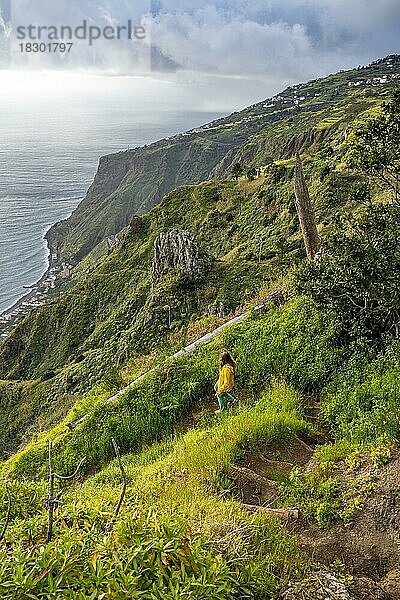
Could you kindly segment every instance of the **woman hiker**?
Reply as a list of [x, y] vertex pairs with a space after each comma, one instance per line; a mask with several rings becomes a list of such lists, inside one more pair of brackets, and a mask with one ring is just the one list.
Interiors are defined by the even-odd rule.
[[224, 411], [227, 407], [229, 408], [236, 400], [229, 392], [233, 389], [235, 376], [236, 364], [228, 351], [223, 351], [220, 358], [219, 373], [219, 378], [214, 387], [219, 405], [219, 410], [215, 411], [215, 415]]

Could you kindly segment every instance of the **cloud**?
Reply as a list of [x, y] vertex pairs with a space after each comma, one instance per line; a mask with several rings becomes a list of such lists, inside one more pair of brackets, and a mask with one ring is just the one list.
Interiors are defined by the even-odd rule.
[[102, 26], [124, 24], [130, 19], [135, 22], [142, 21], [148, 29], [150, 37], [142, 45], [122, 42], [99, 41], [92, 49], [80, 43], [69, 57], [23, 55], [14, 47], [13, 59], [15, 67], [38, 68], [61, 65], [67, 68], [87, 68], [126, 73], [150, 69], [150, 54], [155, 68], [162, 71], [195, 72], [200, 74], [236, 77], [250, 77], [268, 82], [275, 81], [299, 81], [370, 61], [381, 56], [400, 51], [400, 0], [285, 0], [177, 0], [12, 0], [13, 25], [30, 23], [51, 24], [79, 24], [84, 19]]
[[10, 37], [11, 33], [10, 12], [10, 5], [9, 1], [0, 0], [0, 40], [6, 40]]
[[218, 12], [215, 7], [205, 6], [193, 14], [182, 13], [178, 14], [162, 13], [145, 21], [151, 32], [152, 44], [159, 48], [165, 55], [185, 69], [217, 73], [227, 75], [237, 75], [275, 73], [281, 73], [284, 69], [288, 77], [293, 76], [297, 71], [297, 63], [299, 55], [310, 56], [311, 52], [310, 42], [304, 26], [300, 24], [289, 25], [283, 22], [264, 24], [247, 19], [241, 21], [237, 17], [227, 20], [225, 15]]
[[10, 41], [12, 29], [10, 23], [9, 6], [8, 2], [6, 4], [0, 0], [0, 68], [8, 66], [10, 59]]
[[[16, 37], [17, 28], [21, 26], [26, 27], [32, 24], [44, 27], [56, 26], [59, 30], [62, 26], [74, 29], [82, 24], [85, 19], [89, 26], [96, 26], [102, 29], [108, 27], [126, 26], [130, 19], [134, 27], [140, 23], [144, 14], [150, 11], [150, 0], [115, 0], [12, 0], [12, 9], [11, 20], [13, 31], [11, 50], [11, 67], [36, 70], [53, 68], [60, 69], [88, 69], [112, 73], [133, 73], [149, 72], [151, 63], [150, 45], [136, 40], [132, 41], [125, 38], [118, 40], [101, 38], [91, 45], [85, 40], [72, 40], [74, 44], [70, 53], [50, 52], [21, 52], [20, 46], [21, 40]], [[49, 42], [44, 33], [40, 41]]]
[[244, 0], [201, 2], [197, 0], [158, 0], [155, 11], [146, 19], [152, 33], [152, 42], [169, 59], [185, 68], [234, 75], [246, 73], [274, 76], [284, 73], [291, 78], [307, 77], [370, 60], [400, 50], [400, 3], [396, 0], [293, 0], [254, 0], [250, 3]]

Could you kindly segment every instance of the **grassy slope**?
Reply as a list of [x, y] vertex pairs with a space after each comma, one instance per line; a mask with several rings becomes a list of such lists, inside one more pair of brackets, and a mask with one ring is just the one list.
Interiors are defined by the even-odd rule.
[[[161, 205], [140, 220], [139, 233], [128, 231], [122, 244], [93, 272], [80, 279], [77, 285], [48, 307], [32, 313], [15, 331], [1, 349], [2, 377], [33, 380], [24, 386], [21, 382], [5, 382], [1, 385], [4, 431], [9, 431], [2, 443], [9, 445], [40, 413], [45, 420], [67, 411], [75, 395], [87, 390], [104, 378], [114, 365], [122, 365], [135, 354], [142, 354], [172, 335], [178, 335], [175, 344], [184, 344], [189, 321], [194, 322], [215, 300], [223, 302], [227, 313], [234, 311], [243, 301], [255, 296], [260, 288], [272, 279], [277, 270], [272, 261], [259, 263], [245, 245], [245, 239], [255, 220], [260, 218], [258, 209], [254, 202], [262, 182], [254, 185], [236, 184], [230, 182], [177, 190]], [[174, 225], [196, 233], [198, 240], [216, 260], [204, 283], [200, 282], [195, 289], [171, 278], [151, 293], [150, 272], [154, 239], [159, 232], [169, 229]], [[155, 316], [152, 327], [143, 323], [150, 312]], [[230, 231], [221, 234], [216, 226], [225, 227]], [[290, 214], [286, 220], [289, 226], [295, 218]], [[298, 255], [300, 243], [297, 238], [296, 244]], [[17, 415], [19, 405], [22, 415]], [[212, 318], [207, 325], [212, 327]]]
[[[42, 554], [40, 550], [45, 530], [45, 518], [39, 505], [45, 490], [41, 483], [15, 482], [13, 490], [28, 497], [30, 516], [27, 522], [25, 508], [18, 508], [8, 535], [20, 539], [13, 553], [4, 558], [0, 582], [6, 598], [21, 589], [45, 595], [51, 587], [66, 598], [80, 590], [81, 594], [116, 592], [122, 599], [140, 589], [150, 599], [150, 588], [157, 598], [168, 597], [229, 598], [239, 590], [242, 597], [268, 598], [281, 581], [296, 575], [306, 565], [289, 536], [284, 535], [276, 523], [263, 516], [249, 517], [226, 495], [230, 466], [243, 448], [273, 441], [279, 444], [308, 429], [301, 417], [300, 394], [286, 384], [276, 384], [270, 393], [262, 392], [272, 374], [285, 374], [302, 389], [319, 388], [327, 373], [334, 370], [339, 356], [328, 350], [335, 336], [334, 328], [326, 329], [310, 305], [297, 302], [279, 315], [275, 310], [265, 317], [252, 319], [233, 329], [210, 350], [205, 349], [197, 356], [183, 360], [172, 369], [167, 367], [155, 378], [149, 376], [139, 389], [128, 394], [111, 412], [100, 403], [95, 414], [79, 431], [56, 442], [56, 462], [59, 469], [68, 469], [82, 452], [88, 451], [88, 469], [97, 468], [111, 457], [110, 435], [114, 435], [125, 451], [136, 447], [139, 453], [126, 459], [129, 481], [127, 501], [114, 537], [104, 540], [104, 524], [119, 492], [119, 473], [114, 464], [69, 494], [63, 511], [65, 527], [57, 528], [57, 552], [53, 554], [52, 545]], [[241, 395], [246, 402], [237, 412], [219, 421], [205, 421], [200, 428], [175, 441], [170, 439], [168, 423], [181, 419], [183, 411], [203, 398], [215, 375], [215, 365], [219, 348], [228, 342], [239, 359]], [[55, 430], [32, 444], [9, 464], [15, 475], [43, 472], [45, 478], [45, 441]], [[27, 526], [35, 543], [35, 552], [27, 550], [22, 531]], [[162, 431], [164, 440], [141, 453], [141, 445], [158, 439]], [[313, 369], [303, 372], [308, 360], [303, 352], [306, 347], [312, 355]], [[141, 566], [133, 582], [130, 574], [135, 556]], [[221, 584], [221, 591], [208, 589], [216, 580]], [[176, 567], [183, 564], [185, 569], [181, 576]], [[153, 506], [152, 514], [148, 516], [148, 505]], [[171, 407], [166, 414], [165, 402]]]
[[[243, 324], [232, 327], [208, 349], [164, 367], [121, 398], [117, 405], [108, 407], [100, 396], [88, 398], [85, 406], [76, 406], [73, 418], [98, 403], [93, 415], [73, 433], [62, 434], [62, 425], [31, 442], [25, 450], [3, 465], [3, 476], [12, 477], [13, 511], [7, 538], [13, 547], [3, 551], [0, 572], [2, 598], [28, 598], [28, 592], [39, 598], [64, 597], [104, 597], [183, 598], [271, 598], [278, 586], [307, 569], [307, 559], [297, 550], [293, 539], [272, 519], [264, 515], [250, 516], [232, 499], [231, 465], [248, 449], [265, 451], [269, 444], [287, 445], [293, 435], [301, 435], [311, 429], [303, 419], [303, 395], [321, 397], [328, 410], [332, 405], [332, 389], [346, 389], [347, 397], [363, 398], [345, 428], [329, 415], [328, 422], [341, 442], [320, 454], [323, 466], [311, 482], [293, 478], [284, 485], [287, 499], [302, 506], [325, 526], [333, 516], [338, 485], [329, 478], [332, 461], [347, 456], [356, 444], [399, 440], [399, 408], [393, 405], [384, 382], [399, 372], [398, 351], [389, 348], [386, 357], [360, 371], [359, 364], [338, 341], [334, 317], [318, 313], [309, 300], [299, 298], [262, 316], [252, 315]], [[227, 344], [239, 360], [238, 392], [241, 406], [220, 418], [205, 416], [196, 429], [176, 438], [172, 429], [190, 409], [206, 399], [213, 384], [219, 350]], [[56, 520], [56, 542], [44, 546], [46, 515], [42, 508], [46, 477], [46, 440], [55, 437], [55, 464], [61, 474], [73, 469], [83, 454], [87, 455], [86, 473], [98, 472], [81, 484], [70, 486]], [[121, 478], [117, 464], [112, 459], [111, 436], [116, 438], [125, 456], [128, 479], [127, 497], [112, 536], [104, 536], [104, 529], [120, 492]], [[388, 414], [390, 404], [390, 418], [381, 419], [375, 430], [356, 431], [353, 427], [363, 414], [365, 421], [378, 411]], [[374, 377], [375, 386], [367, 384]]]
[[[123, 450], [138, 449], [145, 443], [149, 443], [173, 432], [174, 424], [180, 421], [210, 390], [216, 375], [216, 365], [220, 348], [226, 345], [233, 350], [240, 363], [239, 385], [245, 389], [267, 384], [272, 375], [284, 375], [288, 381], [304, 391], [310, 389], [319, 390], [326, 378], [339, 366], [343, 351], [334, 347], [335, 329], [329, 318], [315, 312], [309, 304], [295, 303], [280, 313], [274, 308], [266, 317], [258, 318], [252, 323], [251, 317], [241, 325], [234, 327], [220, 339], [191, 357], [186, 357], [172, 363], [166, 362], [160, 368], [122, 396], [114, 405], [107, 404], [93, 392], [88, 402], [78, 403], [68, 418], [75, 419], [86, 412], [88, 404], [97, 407], [81, 427], [72, 433], [61, 437], [57, 443], [63, 449], [58, 458], [59, 468], [68, 469], [80, 454], [86, 454], [88, 458], [88, 468], [97, 468], [110, 458], [110, 440], [112, 435], [116, 435]], [[64, 431], [61, 423], [54, 431], [41, 435], [9, 463], [19, 472], [29, 474], [33, 468], [37, 474], [39, 456], [45, 470], [46, 453], [45, 444], [47, 438]], [[314, 351], [312, 344], [318, 340], [319, 344]]]
[[[30, 314], [0, 348], [0, 376], [8, 381], [0, 384], [3, 429], [0, 445], [10, 452], [36, 431], [55, 424], [70, 409], [77, 397], [102, 381], [112, 389], [123, 384], [112, 370], [123, 365], [134, 356], [166, 343], [165, 352], [171, 352], [174, 346], [184, 343], [193, 323], [205, 313], [213, 302], [223, 302], [226, 313], [232, 312], [245, 301], [255, 296], [261, 288], [283, 274], [303, 256], [303, 252], [292, 191], [293, 159], [276, 162], [265, 170], [265, 175], [253, 182], [220, 181], [179, 188], [168, 195], [161, 204], [145, 215], [136, 219], [132, 228], [127, 228], [119, 245], [109, 257], [90, 254], [76, 273], [76, 284], [51, 305]], [[305, 158], [305, 172], [309, 182], [322, 235], [338, 210], [356, 208], [351, 195], [357, 178], [341, 169], [331, 151], [343, 142], [342, 128], [331, 127]], [[215, 261], [205, 281], [191, 288], [173, 278], [164, 282], [155, 293], [151, 291], [150, 272], [154, 240], [157, 234], [175, 227], [190, 230]], [[377, 104], [378, 98], [364, 104], [354, 100], [352, 116]], [[304, 124], [299, 113], [297, 139]], [[269, 135], [281, 139], [272, 124]], [[152, 325], [146, 319], [151, 313]]]
[[[114, 372], [135, 355], [164, 345], [166, 353], [180, 345], [215, 300], [223, 302], [226, 312], [233, 312], [239, 304], [257, 294], [258, 290], [284, 273], [300, 259], [303, 253], [292, 193], [293, 159], [277, 161], [265, 169], [265, 176], [252, 183], [225, 181], [180, 188], [170, 193], [158, 207], [134, 222], [134, 230], [127, 228], [119, 247], [107, 258], [100, 243], [76, 271], [74, 287], [45, 309], [32, 312], [0, 348], [0, 377], [6, 380], [0, 386], [3, 433], [0, 445], [10, 452], [36, 431], [56, 423], [71, 407], [79, 394], [104, 381], [110, 392], [124, 383]], [[215, 124], [202, 140], [192, 140], [197, 150], [189, 162], [203, 161], [203, 148], [209, 148], [208, 135], [223, 145], [241, 136], [252, 140], [239, 151], [247, 164], [265, 165], [278, 156], [292, 156], [296, 149], [306, 149], [305, 166], [322, 235], [337, 210], [354, 208], [352, 191], [357, 182], [354, 176], [340, 170], [332, 153], [343, 141], [343, 133], [349, 125], [378, 106], [387, 87], [349, 89], [348, 79], [368, 76], [375, 71], [372, 67], [364, 71], [344, 73], [298, 87], [297, 93], [308, 96], [295, 110], [285, 108], [292, 101], [294, 90], [290, 88], [282, 94], [283, 100], [271, 109], [262, 103]], [[192, 231], [200, 243], [216, 260], [204, 284], [190, 290], [177, 280], [165, 281], [156, 294], [151, 294], [149, 277], [153, 240], [158, 233], [177, 226]], [[125, 192], [116, 199], [127, 212], [133, 211], [128, 182], [138, 174], [129, 170], [129, 157], [124, 152], [123, 163], [117, 156], [102, 158], [100, 171], [87, 198], [72, 219], [81, 240], [86, 220], [94, 224], [93, 210], [100, 214], [99, 195], [104, 206], [116, 207], [108, 198], [120, 181]], [[175, 153], [175, 139], [144, 149], [153, 159], [160, 159], [161, 147]], [[152, 316], [152, 327], [143, 327], [149, 312]], [[152, 177], [154, 165], [140, 172]], [[162, 167], [172, 174], [174, 170], [168, 161]], [[183, 182], [189, 177], [187, 171], [180, 169]], [[178, 141], [181, 148], [188, 142], [185, 136]], [[115, 213], [119, 229], [127, 219], [120, 220]]]
[[[291, 192], [292, 182], [292, 164], [280, 168], [279, 183], [275, 173], [254, 182], [219, 182], [181, 188], [171, 193], [163, 203], [136, 221], [134, 232], [128, 228], [119, 247], [94, 270], [84, 275], [78, 274], [77, 284], [47, 308], [32, 312], [0, 348], [2, 378], [33, 380], [28, 384], [5, 382], [0, 389], [3, 404], [4, 444], [9, 445], [41, 415], [44, 425], [57, 421], [70, 407], [74, 395], [84, 392], [103, 379], [113, 366], [122, 365], [135, 354], [147, 351], [173, 334], [178, 345], [184, 343], [195, 322], [214, 301], [223, 302], [226, 313], [231, 313], [245, 301], [255, 297], [260, 289], [276, 278], [299, 260], [303, 253]], [[153, 252], [153, 242], [158, 233], [177, 227], [191, 231], [199, 243], [215, 260], [206, 280], [196, 284], [195, 290], [172, 279], [151, 294], [150, 283], [150, 268]], [[313, 184], [321, 193], [319, 203], [327, 205], [330, 192], [331, 182], [321, 183], [318, 173], [313, 175]], [[153, 326], [143, 324], [150, 310], [155, 316]], [[329, 212], [325, 216], [329, 221]]]
[[[262, 397], [257, 404], [245, 407], [222, 421], [208, 424], [178, 440], [158, 444], [140, 454], [126, 457], [125, 461], [129, 483], [126, 502], [113, 536], [104, 537], [104, 527], [119, 493], [120, 474], [115, 463], [68, 494], [56, 527], [57, 543], [41, 551], [45, 533], [45, 519], [39, 508], [39, 498], [44, 492], [43, 486], [25, 483], [15, 484], [13, 491], [27, 496], [27, 507], [20, 512], [17, 507], [7, 539], [20, 538], [13, 552], [3, 556], [0, 571], [0, 589], [4, 598], [24, 597], [26, 591], [44, 598], [51, 588], [62, 598], [90, 597], [105, 593], [107, 597], [130, 598], [138, 597], [149, 598], [230, 598], [237, 592], [244, 598], [268, 598], [281, 580], [296, 575], [305, 566], [289, 535], [285, 535], [277, 523], [261, 516], [250, 517], [233, 501], [224, 497], [223, 488], [232, 462], [243, 446], [256, 445], [267, 440], [278, 443], [307, 428], [302, 420], [298, 394], [282, 385]], [[20, 531], [23, 527], [28, 528], [35, 543], [33, 551], [28, 549]], [[21, 518], [28, 509], [31, 514], [22, 526]]]

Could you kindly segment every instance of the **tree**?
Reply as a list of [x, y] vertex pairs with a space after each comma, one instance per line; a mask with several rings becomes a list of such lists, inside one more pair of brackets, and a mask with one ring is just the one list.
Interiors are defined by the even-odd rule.
[[252, 167], [248, 169], [246, 174], [248, 181], [252, 181], [256, 179], [258, 175], [258, 172], [256, 168]]
[[320, 249], [320, 241], [317, 229], [314, 213], [311, 202], [302, 167], [301, 159], [299, 153], [297, 153], [294, 188], [295, 188], [296, 207], [300, 223], [307, 255], [310, 260], [314, 260], [315, 257]]
[[232, 168], [232, 176], [237, 180], [243, 175], [244, 169], [243, 165], [240, 163], [235, 163]]
[[399, 203], [400, 165], [400, 86], [395, 89], [390, 101], [384, 104], [380, 115], [370, 119], [366, 124], [360, 127], [347, 138], [347, 158], [349, 165], [362, 171], [385, 188], [389, 188], [393, 193], [395, 202]]
[[362, 338], [376, 340], [386, 333], [398, 339], [400, 330], [400, 222], [400, 209], [394, 204], [376, 205], [370, 203], [361, 214], [338, 218], [334, 229], [324, 242], [323, 255], [319, 261], [306, 263], [300, 268], [295, 277], [295, 287], [298, 292], [311, 296], [321, 307], [330, 308], [335, 311], [349, 340]]

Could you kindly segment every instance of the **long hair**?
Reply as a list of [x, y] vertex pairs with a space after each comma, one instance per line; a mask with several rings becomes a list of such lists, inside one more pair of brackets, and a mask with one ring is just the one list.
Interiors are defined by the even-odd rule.
[[228, 351], [224, 350], [221, 354], [220, 359], [220, 369], [227, 365], [231, 366], [235, 371], [236, 367], [236, 364], [234, 360]]

